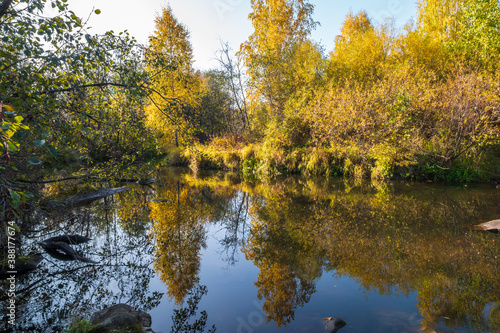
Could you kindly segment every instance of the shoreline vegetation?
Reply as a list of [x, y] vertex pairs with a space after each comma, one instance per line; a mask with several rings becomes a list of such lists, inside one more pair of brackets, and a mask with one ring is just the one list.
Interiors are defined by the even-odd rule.
[[376, 181], [396, 179], [403, 179], [415, 181], [433, 181], [447, 183], [464, 183], [469, 182], [498, 184], [500, 179], [495, 168], [496, 161], [490, 164], [485, 161], [475, 161], [471, 159], [465, 159], [450, 163], [450, 167], [441, 167], [424, 159], [411, 161], [397, 160], [394, 155], [377, 156], [377, 147], [362, 149], [356, 146], [338, 147], [277, 147], [271, 148], [264, 143], [248, 143], [234, 137], [225, 137], [214, 140], [208, 144], [197, 144], [184, 150], [172, 151], [166, 158], [168, 165], [189, 167], [195, 172], [206, 169], [241, 172], [244, 178], [251, 180], [264, 180], [294, 174], [299, 174], [305, 176], [341, 176], [357, 179], [370, 178]]

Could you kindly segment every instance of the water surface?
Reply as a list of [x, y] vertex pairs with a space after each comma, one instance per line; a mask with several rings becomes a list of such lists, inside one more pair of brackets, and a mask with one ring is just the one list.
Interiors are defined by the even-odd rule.
[[[500, 327], [500, 239], [498, 235], [473, 229], [473, 225], [500, 217], [500, 191], [491, 186], [449, 186], [400, 182], [392, 183], [357, 183], [351, 180], [328, 178], [311, 179], [291, 177], [273, 182], [255, 184], [241, 181], [236, 174], [213, 174], [193, 176], [188, 170], [157, 170], [159, 182], [149, 186], [132, 185], [129, 191], [68, 211], [57, 211], [31, 216], [33, 225], [24, 229], [20, 254], [43, 252], [36, 242], [53, 235], [78, 233], [94, 238], [91, 243], [74, 247], [99, 264], [58, 260], [47, 255], [38, 269], [18, 280], [18, 300], [16, 332], [59, 332], [75, 316], [85, 316], [112, 303], [126, 303], [151, 313], [154, 331], [166, 333], [175, 325], [198, 323], [207, 330], [215, 325], [217, 332], [323, 332], [322, 319], [329, 316], [343, 318], [349, 324], [338, 332], [499, 332]], [[174, 310], [188, 307], [189, 298], [198, 307], [192, 316], [183, 316]], [[0, 329], [9, 328], [4, 316]], [[166, 202], [153, 202], [152, 199], [170, 199]]]

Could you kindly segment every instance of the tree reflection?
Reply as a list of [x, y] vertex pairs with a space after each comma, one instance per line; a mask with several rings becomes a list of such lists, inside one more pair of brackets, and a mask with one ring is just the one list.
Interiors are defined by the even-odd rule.
[[[447, 326], [463, 326], [481, 330], [491, 330], [495, 324], [495, 316], [485, 315], [487, 307], [499, 303], [500, 287], [498, 258], [500, 254], [500, 239], [495, 235], [473, 230], [471, 226], [474, 222], [495, 219], [497, 200], [494, 192], [414, 184], [410, 186], [371, 184], [331, 183], [289, 179], [282, 182], [258, 185], [244, 190], [250, 194], [249, 211], [252, 220], [248, 239], [244, 240], [243, 252], [259, 269], [259, 276], [255, 284], [258, 288], [258, 297], [264, 299], [263, 309], [267, 315], [267, 319], [275, 321], [279, 325], [285, 325], [293, 319], [296, 308], [308, 302], [315, 289], [315, 282], [325, 269], [339, 276], [347, 275], [358, 281], [365, 290], [385, 295], [418, 293], [418, 308], [423, 318], [422, 328], [435, 328], [440, 318], [448, 317]], [[227, 231], [231, 231], [231, 225], [227, 223]]]
[[187, 294], [199, 281], [198, 275], [201, 261], [200, 250], [206, 247], [206, 232], [205, 225], [213, 215], [212, 206], [206, 204], [206, 189], [184, 186], [178, 181], [170, 186], [160, 189], [159, 196], [166, 199], [172, 199], [172, 201], [162, 203], [150, 202], [151, 211], [150, 217], [154, 222], [154, 234], [156, 242], [156, 254], [155, 269], [160, 275], [161, 280], [168, 286], [167, 296], [174, 299], [176, 303], [182, 303]]
[[267, 314], [266, 321], [274, 320], [279, 326], [288, 324], [294, 317], [295, 309], [307, 303], [315, 290], [315, 280], [321, 276], [322, 270], [321, 258], [314, 244], [314, 228], [311, 223], [308, 230], [303, 229], [303, 217], [307, 215], [310, 203], [305, 197], [294, 198], [285, 195], [276, 188], [271, 197], [262, 198], [254, 197], [250, 211], [253, 221], [249, 237], [243, 249], [247, 259], [252, 261], [260, 270], [257, 282], [254, 283], [258, 288], [258, 299], [264, 298], [263, 311]]
[[219, 242], [223, 248], [222, 253], [225, 257], [223, 260], [227, 262], [229, 266], [233, 266], [237, 261], [238, 250], [242, 245], [247, 229], [247, 224], [249, 204], [249, 196], [247, 193], [241, 192], [239, 196], [236, 190], [230, 197], [224, 210], [224, 213], [219, 220], [218, 223], [222, 225], [225, 231], [225, 235]]
[[[30, 238], [18, 249], [21, 256], [41, 251], [34, 242], [51, 233], [72, 233], [90, 236], [96, 241], [77, 247], [83, 254], [101, 263], [94, 265], [78, 262], [62, 262], [47, 257], [37, 270], [19, 280], [19, 332], [51, 330], [61, 328], [70, 314], [80, 313], [85, 314], [112, 303], [126, 302], [145, 311], [157, 305], [162, 295], [148, 289], [149, 281], [155, 273], [150, 264], [150, 256], [155, 256], [154, 268], [168, 288], [168, 295], [179, 304], [200, 285], [200, 253], [206, 245], [207, 230], [211, 223], [224, 230], [223, 237], [219, 239], [226, 260], [233, 265], [240, 246], [247, 260], [251, 260], [259, 270], [256, 286], [268, 320], [284, 326], [294, 319], [296, 309], [308, 303], [315, 291], [316, 282], [324, 272], [340, 276], [348, 275], [367, 291], [385, 295], [418, 293], [418, 310], [423, 317], [422, 328], [438, 330], [442, 317], [447, 317], [446, 328], [463, 326], [476, 331], [493, 331], [499, 329], [500, 265], [500, 238], [496, 235], [473, 230], [472, 224], [497, 218], [498, 192], [413, 184], [366, 184], [327, 180], [316, 181], [290, 178], [271, 184], [245, 184], [218, 175], [208, 178], [184, 176], [181, 182], [171, 178], [164, 179], [152, 189], [136, 189], [69, 212], [53, 212], [50, 217], [43, 215], [34, 216], [35, 223], [20, 226]], [[151, 202], [153, 198], [172, 199], [168, 202]], [[0, 330], [8, 328], [3, 320]]]
[[[17, 280], [16, 303], [16, 323], [15, 328], [10, 327], [5, 319], [0, 322], [0, 331], [31, 332], [62, 332], [70, 318], [77, 316], [87, 317], [92, 313], [107, 306], [118, 303], [126, 303], [136, 308], [147, 311], [159, 305], [162, 294], [149, 289], [150, 281], [155, 272], [149, 265], [154, 248], [147, 235], [150, 224], [145, 223], [139, 228], [127, 228], [116, 212], [117, 206], [136, 207], [137, 217], [147, 214], [147, 207], [137, 203], [135, 195], [121, 195], [116, 197], [108, 198], [80, 208], [32, 215], [21, 226], [24, 233], [19, 235], [23, 245], [17, 249], [20, 255], [42, 251], [36, 242], [56, 234], [82, 234], [90, 237], [94, 240], [86, 244], [74, 246], [77, 251], [95, 260], [99, 264], [89, 264], [76, 261], [61, 261], [44, 254], [44, 259], [38, 268], [29, 274], [21, 277]], [[4, 297], [0, 300], [3, 306], [9, 301]], [[0, 281], [0, 289], [5, 288], [4, 281]]]
[[278, 326], [285, 325], [294, 319], [295, 309], [309, 302], [311, 296], [315, 291], [315, 284], [299, 277], [293, 272], [289, 266], [283, 265], [276, 263], [263, 262], [260, 266], [259, 278], [255, 284], [258, 288], [258, 299], [264, 298], [263, 311], [267, 314], [266, 321], [274, 320]]

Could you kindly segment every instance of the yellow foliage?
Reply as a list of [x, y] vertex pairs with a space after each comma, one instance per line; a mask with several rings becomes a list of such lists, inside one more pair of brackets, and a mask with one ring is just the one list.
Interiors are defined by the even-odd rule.
[[329, 69], [329, 75], [332, 79], [341, 81], [348, 80], [353, 80], [363, 83], [379, 79], [382, 74], [382, 66], [388, 55], [389, 51], [387, 47], [389, 38], [387, 30], [383, 28], [376, 30], [372, 25], [365, 12], [361, 12], [356, 15], [349, 14], [343, 24], [340, 35], [335, 38], [335, 50], [330, 54]]
[[146, 123], [158, 133], [161, 146], [171, 147], [180, 142], [190, 142], [193, 129], [190, 125], [187, 113], [197, 105], [199, 96], [202, 88], [201, 77], [195, 73], [192, 67], [193, 60], [192, 47], [189, 41], [189, 32], [185, 26], [177, 21], [169, 5], [162, 12], [155, 20], [155, 32], [150, 38], [148, 47], [145, 52], [146, 68], [152, 81], [152, 92], [149, 97], [149, 102], [145, 110], [147, 119]]

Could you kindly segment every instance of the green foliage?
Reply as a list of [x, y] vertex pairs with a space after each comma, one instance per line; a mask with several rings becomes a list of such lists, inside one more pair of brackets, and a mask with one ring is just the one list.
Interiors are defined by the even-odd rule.
[[[266, 112], [270, 119], [279, 122], [283, 120], [286, 104], [289, 99], [300, 86], [303, 73], [296, 71], [297, 67], [309, 67], [308, 63], [304, 61], [304, 44], [310, 43], [308, 39], [309, 34], [315, 27], [317, 23], [312, 20], [314, 6], [307, 1], [301, 0], [252, 0], [251, 3], [253, 11], [249, 16], [254, 28], [253, 34], [241, 45], [240, 52], [246, 66], [249, 77], [249, 97], [252, 108], [256, 108]], [[311, 61], [312, 69], [316, 65], [315, 61]]]
[[93, 327], [91, 323], [86, 319], [73, 319], [71, 323], [68, 328], [64, 330], [64, 333], [88, 333], [92, 331]]
[[8, 164], [10, 163], [10, 153], [14, 153], [18, 151], [21, 145], [14, 138], [19, 135], [20, 130], [25, 130], [29, 129], [28, 126], [22, 124], [23, 118], [24, 117], [18, 116], [14, 113], [14, 109], [8, 105], [0, 105], [0, 157], [5, 157], [5, 163]]
[[[46, 1], [37, 0], [29, 1], [15, 0], [1, 22], [0, 29], [4, 37], [0, 49], [0, 67], [3, 77], [0, 84], [0, 100], [14, 107], [30, 124], [31, 133], [23, 136], [22, 141], [34, 141], [37, 148], [46, 147], [50, 154], [42, 157], [48, 162], [62, 153], [79, 151], [79, 155], [100, 161], [108, 160], [131, 152], [134, 146], [150, 147], [152, 143], [143, 139], [149, 137], [142, 123], [142, 100], [145, 96], [145, 91], [141, 86], [145, 79], [140, 51], [135, 45], [135, 40], [124, 33], [116, 35], [112, 32], [94, 36], [86, 33], [81, 19], [73, 12], [69, 10], [66, 1], [52, 0], [48, 5], [58, 10], [54, 16], [41, 15]], [[40, 164], [42, 160], [33, 157], [29, 160], [33, 164]]]
[[[13, 108], [8, 105], [4, 105], [0, 104], [0, 190], [0, 215], [3, 221], [8, 221], [11, 219], [19, 217], [27, 201], [33, 197], [33, 195], [24, 191], [20, 185], [10, 179], [9, 175], [19, 172], [15, 162], [19, 159], [11, 156], [14, 154], [18, 155], [21, 148], [17, 138], [22, 136], [22, 131], [29, 130], [28, 126], [22, 124], [23, 117], [16, 115]], [[32, 165], [37, 165], [42, 163], [37, 157], [31, 156], [27, 161]]]

